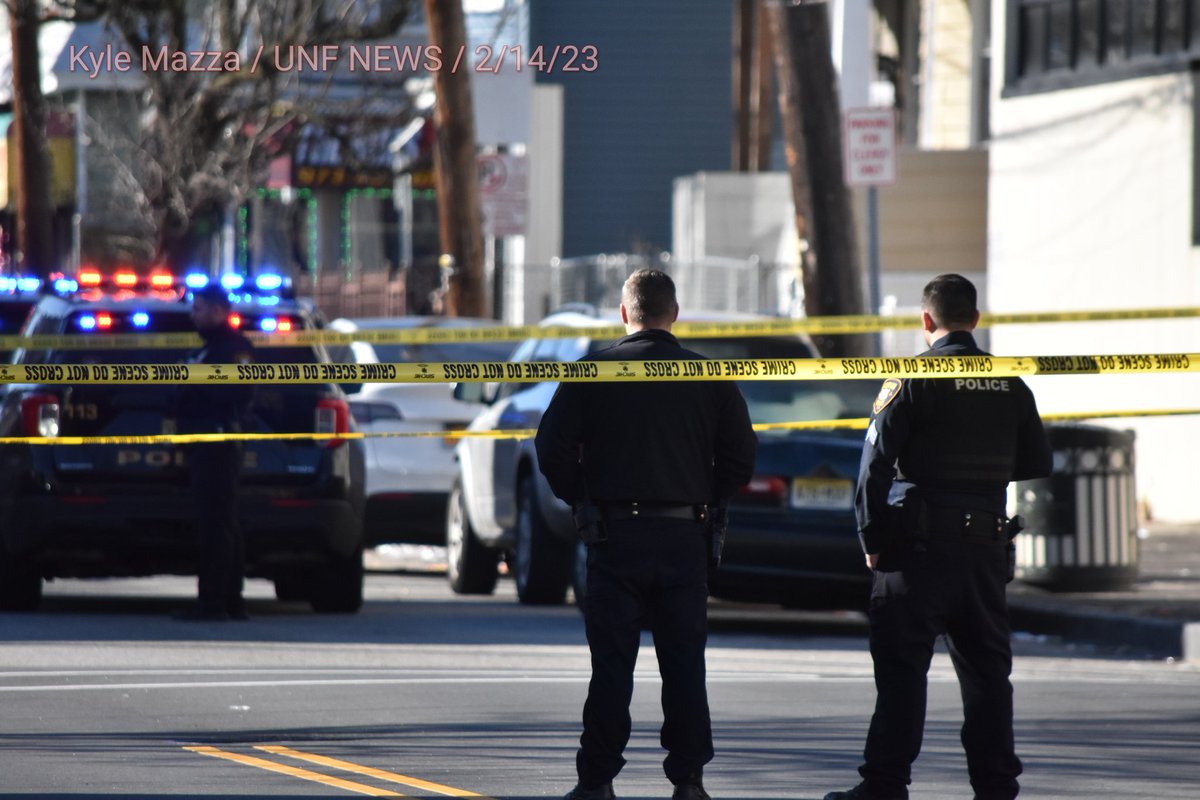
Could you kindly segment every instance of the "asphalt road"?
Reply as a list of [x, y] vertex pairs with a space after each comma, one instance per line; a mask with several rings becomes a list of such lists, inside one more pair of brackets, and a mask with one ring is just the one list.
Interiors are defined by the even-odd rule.
[[[582, 625], [574, 608], [519, 608], [505, 579], [496, 598], [456, 598], [437, 574], [371, 574], [367, 605], [357, 616], [317, 616], [302, 605], [276, 602], [269, 584], [251, 581], [249, 623], [182, 623], [168, 618], [170, 609], [190, 599], [195, 582], [178, 577], [127, 581], [59, 581], [49, 586], [41, 613], [0, 615], [0, 795], [48, 798], [286, 798], [375, 796], [531, 798], [561, 796], [574, 782], [573, 758], [589, 669]], [[718, 755], [705, 776], [711, 794], [719, 798], [813, 798], [853, 784], [874, 692], [862, 622], [858, 617], [716, 607], [709, 654], [710, 692]], [[1194, 798], [1200, 794], [1200, 665], [1123, 659], [1022, 638], [1016, 668], [1019, 749], [1026, 762], [1026, 796], [1045, 798]], [[932, 673], [926, 741], [911, 796], [937, 800], [970, 797], [958, 738], [961, 715], [956, 682], [947, 658], [939, 654]], [[667, 798], [656, 731], [661, 720], [653, 649], [647, 638], [639, 665], [629, 763], [615, 784], [619, 798]]]

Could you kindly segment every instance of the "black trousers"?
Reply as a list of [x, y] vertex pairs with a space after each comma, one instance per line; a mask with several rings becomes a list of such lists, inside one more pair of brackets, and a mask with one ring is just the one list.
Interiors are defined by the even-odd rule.
[[897, 554], [884, 554], [875, 573], [869, 613], [871, 651], [878, 697], [859, 772], [873, 789], [886, 796], [906, 797], [913, 762], [920, 752], [926, 713], [927, 676], [937, 636], [943, 634], [959, 680], [964, 712], [961, 740], [966, 753], [971, 784], [978, 800], [1012, 800], [1019, 792], [1017, 777], [1023, 769], [1014, 749], [1010, 630], [1005, 591], [1007, 572], [1006, 543], [934, 536], [921, 552], [909, 546]]
[[198, 578], [198, 594], [201, 607], [209, 611], [231, 611], [241, 607], [244, 578], [244, 545], [236, 510], [236, 494], [243, 449], [239, 442], [226, 442], [189, 444], [188, 461], [191, 471], [194, 512], [200, 548]]
[[663, 767], [671, 783], [681, 783], [713, 758], [712, 736], [706, 688], [705, 651], [707, 632], [707, 547], [702, 524], [687, 520], [658, 518], [609, 522], [607, 541], [588, 546], [588, 595], [585, 614], [587, 637], [591, 653], [592, 675], [583, 714], [583, 732], [576, 760], [580, 784], [589, 787], [612, 781], [626, 762], [622, 755], [631, 733], [630, 707], [634, 672], [643, 627], [652, 631], [662, 683], [663, 722], [659, 737], [667, 754]]

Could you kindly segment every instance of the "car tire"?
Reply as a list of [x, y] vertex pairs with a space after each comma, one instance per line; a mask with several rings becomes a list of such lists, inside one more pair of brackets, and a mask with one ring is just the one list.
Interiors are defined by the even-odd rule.
[[19, 560], [0, 550], [0, 611], [32, 611], [37, 609], [41, 602], [43, 581], [40, 574]]
[[449, 495], [446, 520], [447, 576], [450, 587], [457, 594], [472, 594], [487, 595], [493, 593], [497, 584], [499, 553], [484, 546], [477, 537], [471, 525], [460, 478], [453, 485]]
[[516, 537], [513, 570], [519, 602], [531, 605], [559, 605], [565, 603], [567, 587], [570, 581], [575, 550], [571, 544], [554, 536], [539, 509], [533, 475], [525, 474], [518, 484]]
[[334, 561], [312, 575], [315, 584], [310, 594], [309, 601], [314, 611], [321, 613], [355, 613], [361, 608], [363, 601], [364, 570], [363, 565], [363, 550], [360, 545], [354, 557]]
[[587, 545], [580, 541], [576, 545], [572, 573], [571, 584], [576, 605], [581, 613], [586, 612], [587, 592], [587, 562], [588, 550]]

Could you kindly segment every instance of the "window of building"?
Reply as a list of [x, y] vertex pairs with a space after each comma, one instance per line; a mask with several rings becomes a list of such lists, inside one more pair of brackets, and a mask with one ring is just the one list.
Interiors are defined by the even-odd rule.
[[1008, 0], [1008, 26], [1006, 95], [1060, 89], [1189, 68], [1189, 60], [1200, 54], [1200, 0]]

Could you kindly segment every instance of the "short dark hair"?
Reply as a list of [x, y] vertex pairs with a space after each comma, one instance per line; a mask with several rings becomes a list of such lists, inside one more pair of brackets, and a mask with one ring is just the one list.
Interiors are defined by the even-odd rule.
[[677, 305], [675, 285], [670, 276], [661, 270], [646, 268], [641, 268], [632, 273], [627, 279], [622, 290], [622, 302], [626, 307], [631, 322], [641, 324], [666, 320], [671, 318]]
[[192, 295], [194, 301], [199, 299], [210, 305], [218, 306], [227, 309], [231, 308], [231, 303], [228, 295], [228, 291], [218, 282], [210, 282], [203, 287], [193, 290]]
[[977, 293], [973, 284], [963, 276], [956, 274], [944, 274], [936, 277], [925, 286], [922, 299], [922, 308], [929, 313], [938, 328], [946, 329], [973, 324], [977, 310]]

